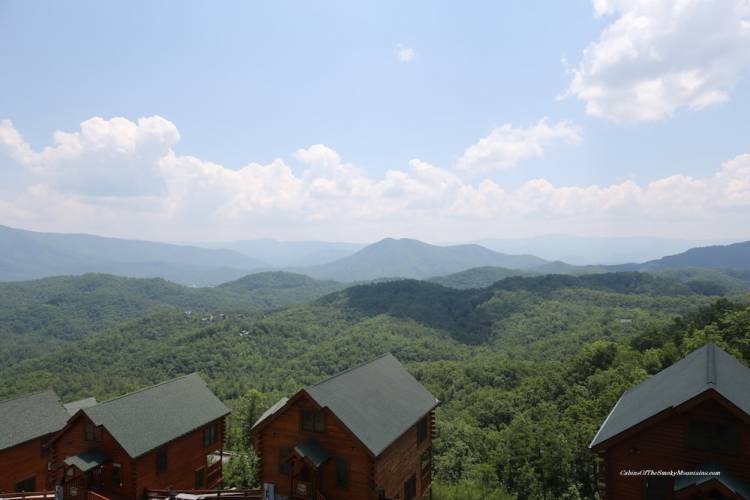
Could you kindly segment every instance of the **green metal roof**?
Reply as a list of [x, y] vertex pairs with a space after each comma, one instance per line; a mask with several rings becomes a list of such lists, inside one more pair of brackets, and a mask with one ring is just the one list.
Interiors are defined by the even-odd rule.
[[132, 458], [136, 458], [170, 441], [228, 414], [230, 410], [217, 398], [198, 374], [194, 373], [125, 395], [82, 410], [96, 425], [103, 425]]
[[313, 438], [309, 438], [308, 440], [295, 446], [294, 450], [300, 457], [308, 459], [316, 469], [330, 457], [330, 455], [326, 449], [318, 441]]
[[286, 397], [282, 397], [272, 406], [263, 413], [256, 421], [253, 425], [252, 428], [256, 427], [262, 422], [285, 406], [289, 399]]
[[96, 405], [98, 403], [94, 397], [89, 397], [91, 398], [87, 398], [67, 403], [63, 405], [69, 415], [74, 415], [78, 410]]
[[82, 472], [86, 472], [109, 461], [110, 457], [97, 448], [92, 448], [78, 455], [65, 458], [64, 463], [69, 466], [75, 466]]
[[434, 408], [440, 402], [410, 374], [406, 370], [394, 356], [389, 353], [369, 362], [350, 369], [305, 389], [308, 394], [322, 407], [328, 407], [369, 450], [373, 455], [378, 456], [393, 442]]
[[0, 402], [0, 451], [60, 430], [65, 426], [69, 416], [60, 401], [56, 393], [52, 390], [45, 391]]
[[635, 387], [625, 392], [613, 408], [590, 444], [592, 448], [647, 419], [663, 411], [679, 405], [710, 389], [716, 391], [744, 412], [750, 415], [750, 370], [729, 354], [714, 344], [709, 343], [689, 354], [681, 360], [651, 377]]
[[680, 491], [693, 486], [699, 486], [714, 480], [719, 482], [727, 488], [740, 496], [741, 498], [750, 499], [750, 487], [731, 474], [722, 466], [716, 463], [706, 463], [694, 468], [698, 471], [713, 472], [719, 472], [719, 476], [687, 476], [689, 475], [678, 476], [675, 480], [673, 488], [675, 492]]

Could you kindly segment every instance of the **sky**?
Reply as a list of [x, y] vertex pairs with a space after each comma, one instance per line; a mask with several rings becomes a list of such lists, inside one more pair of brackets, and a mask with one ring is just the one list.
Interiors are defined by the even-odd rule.
[[256, 239], [373, 241], [385, 237], [412, 237], [434, 242], [524, 237], [564, 233], [588, 236], [657, 236], [692, 239], [750, 240], [750, 0], [609, 0], [446, 2], [339, 1], [231, 2], [147, 1], [111, 2], [0, 0], [0, 224], [41, 231], [76, 232], [168, 241]]

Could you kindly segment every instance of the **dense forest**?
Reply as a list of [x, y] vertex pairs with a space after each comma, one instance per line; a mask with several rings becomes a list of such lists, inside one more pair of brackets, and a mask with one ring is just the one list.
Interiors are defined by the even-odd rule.
[[750, 363], [750, 309], [740, 276], [716, 279], [710, 274], [656, 275], [630, 272], [571, 276], [511, 276], [482, 288], [451, 288], [424, 281], [398, 280], [348, 287], [276, 273], [247, 278], [217, 288], [191, 289], [160, 280], [132, 280], [96, 275], [0, 285], [0, 379], [0, 399], [53, 386], [66, 401], [91, 395], [102, 399], [198, 370], [233, 410], [227, 446], [237, 453], [227, 469], [227, 481], [233, 485], [254, 485], [255, 458], [249, 450], [249, 426], [271, 402], [304, 386], [389, 350], [439, 398], [435, 447], [435, 498], [498, 498], [594, 498], [597, 490], [597, 463], [587, 446], [609, 410], [623, 391], [710, 340]]

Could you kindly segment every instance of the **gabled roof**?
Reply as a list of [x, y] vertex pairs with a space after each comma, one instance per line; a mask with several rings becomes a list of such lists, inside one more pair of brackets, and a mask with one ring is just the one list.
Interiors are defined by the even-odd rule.
[[87, 472], [92, 469], [106, 463], [111, 458], [100, 450], [95, 448], [91, 448], [78, 455], [67, 457], [64, 461], [65, 465], [77, 467], [81, 472]]
[[609, 414], [589, 446], [594, 447], [653, 416], [682, 404], [707, 391], [713, 389], [745, 413], [750, 415], [750, 370], [729, 354], [714, 344], [709, 343], [686, 356], [681, 360], [651, 377], [640, 384], [624, 393]]
[[386, 354], [372, 361], [347, 370], [319, 383], [305, 389], [306, 393], [322, 407], [327, 407], [369, 450], [374, 456], [378, 456], [394, 441], [435, 407], [439, 401], [411, 375], [407, 372], [398, 360], [391, 354]]
[[326, 449], [318, 441], [313, 438], [309, 438], [305, 442], [297, 444], [294, 448], [294, 451], [302, 458], [309, 460], [312, 465], [317, 469], [323, 463], [330, 458], [330, 455]]
[[282, 397], [273, 405], [262, 414], [255, 422], [252, 427], [253, 429], [272, 415], [273, 415], [286, 405], [289, 400], [289, 397]]
[[69, 416], [56, 393], [52, 389], [33, 394], [27, 395], [4, 401], [0, 401], [0, 451], [61, 430], [65, 426]]
[[89, 397], [91, 398], [87, 398], [67, 403], [63, 405], [70, 416], [74, 415], [78, 410], [96, 405], [98, 403], [94, 397]]
[[731, 474], [723, 467], [716, 463], [705, 463], [697, 467], [696, 470], [710, 472], [719, 472], [718, 476], [699, 476], [685, 475], [677, 476], [674, 482], [673, 490], [677, 492], [694, 487], [699, 487], [712, 481], [716, 481], [721, 484], [728, 490], [738, 495], [742, 498], [750, 499], [750, 487]]
[[122, 447], [130, 457], [136, 458], [164, 444], [228, 414], [230, 410], [217, 398], [198, 374], [194, 373], [147, 388], [80, 410], [97, 425], [102, 425]]

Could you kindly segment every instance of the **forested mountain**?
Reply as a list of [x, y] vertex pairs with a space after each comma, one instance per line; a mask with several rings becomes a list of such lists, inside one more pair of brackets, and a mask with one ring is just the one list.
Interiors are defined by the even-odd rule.
[[206, 248], [227, 249], [233, 250], [266, 263], [271, 266], [280, 268], [291, 267], [312, 266], [327, 263], [351, 255], [365, 246], [364, 244], [340, 242], [308, 241], [281, 241], [269, 239], [258, 239], [221, 242], [198, 242], [194, 245]]
[[475, 288], [483, 288], [508, 277], [517, 276], [532, 276], [537, 273], [529, 270], [519, 270], [500, 267], [485, 266], [472, 268], [462, 271], [442, 276], [431, 277], [428, 281], [450, 288], [466, 289]]
[[86, 273], [106, 273], [131, 277], [158, 277], [188, 285], [208, 285], [220, 283], [246, 275], [249, 271], [269, 267], [265, 263], [230, 250], [210, 249], [153, 242], [112, 238], [81, 234], [40, 233], [0, 226], [0, 281], [19, 281], [59, 275], [78, 275]]
[[423, 279], [462, 271], [473, 267], [490, 266], [504, 267], [514, 269], [525, 269], [544, 264], [545, 260], [529, 255], [510, 255], [497, 253], [478, 245], [437, 246], [411, 239], [395, 239], [387, 238], [364, 248], [352, 255], [324, 265], [303, 268], [298, 271], [317, 278], [341, 281], [363, 281], [381, 278], [406, 278]]
[[634, 262], [644, 262], [679, 253], [696, 247], [725, 242], [721, 241], [691, 240], [660, 237], [594, 237], [565, 234], [550, 234], [525, 238], [491, 239], [479, 240], [477, 243], [495, 251], [516, 254], [530, 253], [550, 261], [561, 261], [576, 265], [609, 265]]
[[750, 270], [750, 241], [726, 245], [722, 245], [694, 248], [679, 254], [664, 257], [635, 266], [639, 270], [649, 271], [654, 270], [684, 268], [708, 268], [719, 269]]
[[53, 350], [63, 344], [77, 340], [127, 321], [159, 311], [170, 310], [189, 311], [199, 316], [211, 315], [218, 312], [252, 312], [272, 309], [313, 300], [345, 286], [334, 282], [323, 282], [304, 276], [280, 272], [251, 275], [215, 288], [193, 288], [175, 284], [159, 278], [147, 279], [125, 278], [109, 275], [93, 274], [71, 277], [56, 277], [24, 282], [0, 283], [0, 364]]
[[[1, 320], [0, 325], [18, 325], [12, 336], [3, 335], [3, 343], [18, 343], [27, 333], [39, 339], [54, 336], [55, 331], [35, 330], [29, 301], [46, 312], [41, 322], [48, 325], [79, 313], [89, 332], [48, 352], [31, 352], [23, 359], [0, 362], [0, 399], [53, 386], [66, 401], [90, 395], [101, 399], [197, 370], [234, 409], [227, 447], [247, 454], [247, 424], [278, 397], [384, 352], [393, 352], [440, 400], [434, 453], [436, 498], [491, 498], [593, 498], [597, 483], [597, 463], [587, 447], [596, 429], [623, 391], [709, 338], [745, 360], [750, 360], [747, 340], [750, 329], [750, 310], [745, 302], [729, 302], [678, 277], [633, 273], [613, 273], [596, 275], [508, 277], [485, 288], [462, 290], [414, 280], [398, 280], [347, 287], [308, 303], [265, 312], [234, 301], [257, 290], [289, 290], [309, 286], [341, 286], [278, 273], [264, 273], [211, 289], [189, 289], [158, 280], [131, 280], [93, 276], [4, 285], [0, 307], [7, 318], [22, 317], [29, 323]], [[243, 454], [226, 471], [227, 484], [249, 484], [253, 459]], [[172, 307], [150, 309], [150, 301], [170, 303]], [[205, 313], [185, 314], [186, 307], [204, 307]], [[128, 301], [133, 293], [143, 302]], [[102, 301], [107, 306], [87, 308]], [[145, 281], [152, 287], [138, 288]]]

